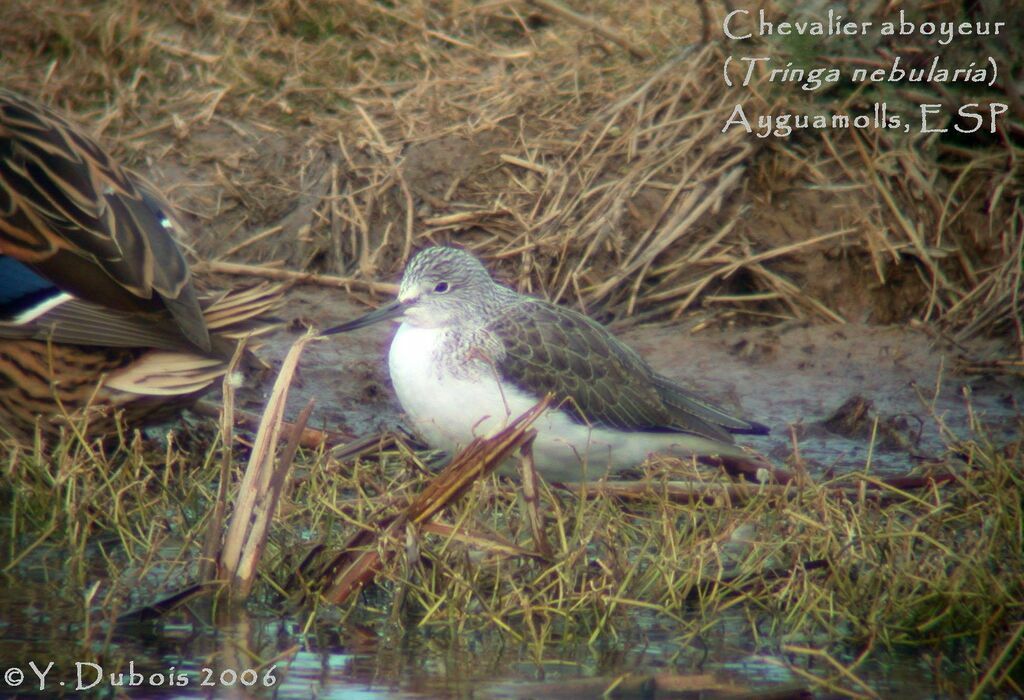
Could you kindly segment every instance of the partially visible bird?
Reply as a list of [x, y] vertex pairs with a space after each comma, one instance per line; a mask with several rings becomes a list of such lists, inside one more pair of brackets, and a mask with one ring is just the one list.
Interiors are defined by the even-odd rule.
[[270, 328], [267, 315], [280, 303], [280, 286], [262, 285], [215, 294], [200, 294], [173, 234], [182, 230], [169, 205], [151, 185], [119, 165], [98, 144], [52, 110], [12, 92], [0, 88], [0, 434], [29, 435], [37, 423], [45, 432], [56, 432], [67, 419], [77, 420], [89, 415], [90, 433], [110, 431], [114, 413], [123, 409], [127, 422], [137, 424], [161, 418], [197, 399], [223, 378], [238, 337]]
[[596, 322], [575, 311], [520, 294], [495, 282], [480, 262], [469, 253], [454, 248], [432, 247], [419, 252], [407, 266], [396, 301], [353, 321], [322, 332], [328, 336], [392, 318], [402, 321], [389, 350], [389, 370], [398, 398], [410, 420], [431, 446], [450, 451], [501, 428], [551, 392], [558, 404], [534, 423], [538, 433], [533, 445], [537, 469], [550, 479], [573, 480], [635, 466], [653, 452], [746, 459], [747, 455], [734, 444], [733, 434], [766, 434], [769, 429], [758, 423], [735, 417], [653, 370], [641, 356]]

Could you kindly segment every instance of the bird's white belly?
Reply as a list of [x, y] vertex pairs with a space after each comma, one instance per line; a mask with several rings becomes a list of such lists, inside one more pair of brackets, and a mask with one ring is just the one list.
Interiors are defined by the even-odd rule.
[[[494, 370], [481, 360], [476, 360], [464, 371], [452, 372], [443, 354], [444, 331], [402, 324], [393, 340], [389, 355], [390, 375], [400, 403], [415, 428], [431, 446], [452, 453], [475, 438], [490, 436], [532, 407], [540, 399], [509, 385], [500, 385]], [[566, 481], [600, 477], [607, 472], [635, 466], [644, 460], [650, 452], [661, 451], [687, 455], [720, 453], [723, 446], [693, 435], [673, 433], [626, 432], [602, 428], [592, 428], [577, 422], [560, 410], [549, 410], [533, 424], [538, 433], [532, 448], [537, 468], [548, 479]]]

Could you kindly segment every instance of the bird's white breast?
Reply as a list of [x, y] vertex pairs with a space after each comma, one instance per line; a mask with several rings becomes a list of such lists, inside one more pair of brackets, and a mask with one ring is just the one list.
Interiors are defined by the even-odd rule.
[[406, 323], [401, 325], [392, 343], [389, 355], [390, 375], [400, 402], [410, 420], [432, 446], [450, 451], [471, 441], [474, 437], [489, 435], [526, 410], [521, 404], [530, 402], [505, 397], [493, 371], [480, 359], [458, 368], [453, 368], [447, 341], [448, 336], [443, 329], [414, 327]]

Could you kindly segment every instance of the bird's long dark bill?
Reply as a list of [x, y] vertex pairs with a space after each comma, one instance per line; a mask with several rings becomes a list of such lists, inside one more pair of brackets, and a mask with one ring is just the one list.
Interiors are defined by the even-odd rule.
[[406, 308], [397, 300], [368, 313], [356, 319], [322, 331], [320, 335], [324, 336], [342, 333], [371, 325], [380, 322], [396, 318], [402, 315]]

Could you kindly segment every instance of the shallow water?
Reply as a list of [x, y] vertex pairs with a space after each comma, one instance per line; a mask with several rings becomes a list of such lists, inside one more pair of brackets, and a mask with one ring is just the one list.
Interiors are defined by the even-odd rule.
[[[653, 697], [652, 688], [684, 687], [703, 692], [702, 697], [726, 697], [735, 692], [795, 692], [807, 685], [786, 663], [813, 671], [816, 667], [789, 654], [758, 654], [739, 643], [747, 623], [738, 615], [726, 614], [696, 642], [675, 638], [672, 626], [652, 615], [639, 614], [638, 637], [589, 646], [583, 641], [545, 648], [543, 661], [534, 662], [529, 646], [510, 646], [486, 635], [450, 638], [411, 627], [404, 635], [391, 637], [354, 624], [319, 623], [304, 635], [300, 620], [235, 611], [210, 618], [209, 610], [176, 611], [157, 624], [106, 625], [98, 622], [86, 629], [75, 601], [62, 600], [59, 590], [44, 586], [0, 588], [0, 696], [12, 692], [49, 695], [85, 691], [102, 696], [124, 694], [169, 697], [250, 697], [254, 695], [287, 699], [323, 698], [376, 700], [429, 697], [521, 698], [544, 697], [575, 698], [594, 697], [623, 675], [634, 674], [623, 684], [621, 697]], [[898, 694], [907, 700], [935, 697], [942, 688], [924, 680], [932, 671], [922, 660], [904, 654], [858, 668], [858, 675], [884, 697]]]

